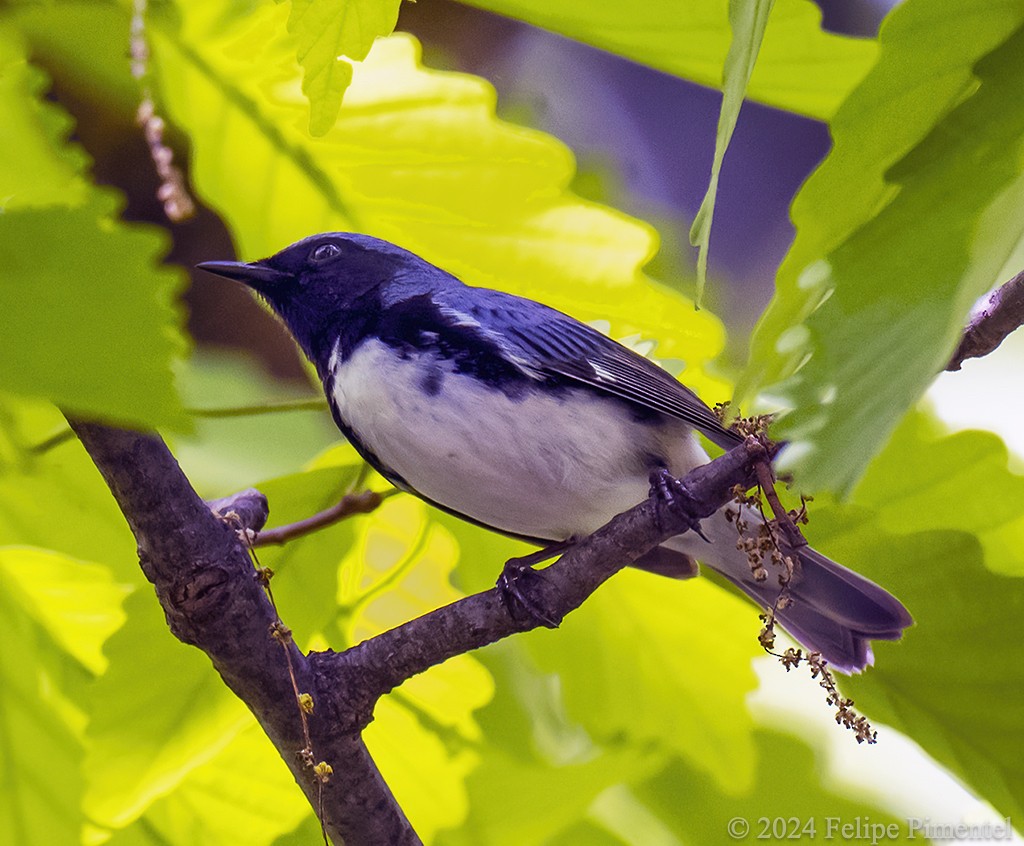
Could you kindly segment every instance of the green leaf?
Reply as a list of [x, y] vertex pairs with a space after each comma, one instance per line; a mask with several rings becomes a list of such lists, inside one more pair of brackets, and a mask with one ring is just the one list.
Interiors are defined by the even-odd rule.
[[[596, 3], [585, 0], [561, 0], [555, 3], [538, 0], [465, 0], [472, 5], [514, 17], [604, 49], [665, 72], [709, 86], [718, 87], [722, 81], [721, 73], [730, 44], [729, 1], [723, 0], [680, 3], [675, 0], [647, 0], [641, 3]], [[807, 0], [779, 0], [748, 93], [749, 98], [784, 109], [827, 120], [871, 66], [878, 52], [874, 42], [834, 35], [820, 30], [821, 11]]]
[[[212, 417], [205, 413], [193, 415], [194, 431], [170, 440], [171, 448], [193, 486], [206, 498], [220, 497], [252, 485], [255, 480], [289, 475], [340, 438], [324, 401], [322, 408], [234, 416]], [[237, 354], [197, 350], [178, 372], [179, 389], [189, 410], [207, 412], [237, 408], [265, 409], [290, 399], [323, 397], [319, 383], [305, 388], [275, 380], [253, 362]]]
[[181, 285], [179, 273], [156, 267], [167, 242], [152, 229], [123, 225], [112, 221], [113, 203], [106, 197], [77, 208], [23, 208], [0, 215], [0, 310], [4, 315], [4, 331], [0, 335], [1, 389], [31, 397], [47, 398], [76, 414], [98, 416], [132, 424], [184, 426], [188, 425], [173, 385], [171, 362], [182, 354], [184, 343], [178, 328], [182, 316], [172, 300]]
[[302, 89], [310, 104], [309, 132], [316, 137], [327, 133], [336, 121], [344, 93], [352, 78], [352, 61], [363, 61], [377, 36], [388, 35], [394, 30], [401, 0], [290, 0], [291, 9], [287, 28], [296, 38], [298, 59], [304, 70]]
[[48, 403], [29, 402], [21, 398], [2, 398], [0, 402], [0, 434], [11, 441], [11, 455], [0, 459], [0, 500], [4, 504], [0, 512], [0, 544], [43, 547], [75, 557], [104, 563], [110, 566], [119, 581], [135, 585], [143, 580], [138, 565], [135, 540], [102, 478], [78, 441], [74, 438], [38, 456], [29, 449], [52, 432], [66, 429], [66, 420]]
[[42, 73], [27, 63], [24, 48], [16, 34], [6, 25], [0, 27], [0, 111], [4, 116], [0, 129], [0, 209], [7, 210], [23, 207], [47, 205], [79, 205], [87, 195], [87, 184], [81, 175], [87, 159], [78, 147], [65, 144], [65, 138], [71, 128], [71, 121], [64, 112], [41, 98], [47, 83]]
[[317, 842], [317, 838], [322, 839], [320, 823], [310, 814], [294, 831], [277, 838], [274, 842], [274, 846], [309, 846], [309, 844]]
[[[104, 568], [40, 550], [6, 547], [0, 550], [0, 617], [3, 621], [3, 648], [0, 652], [0, 793], [0, 843], [78, 843], [80, 825], [82, 734], [85, 721], [82, 706], [93, 671], [102, 668], [100, 648], [105, 637], [120, 623], [123, 590]], [[83, 613], [81, 601], [88, 601], [88, 613]]]
[[[1005, 449], [988, 433], [965, 432], [939, 438], [937, 425], [917, 413], [904, 422], [843, 507], [822, 498], [814, 503], [808, 534], [812, 542], [831, 557], [872, 578], [901, 599], [917, 621], [898, 643], [875, 643], [876, 666], [861, 676], [843, 680], [842, 688], [873, 721], [889, 723], [906, 734], [1004, 814], [1020, 814], [1024, 785], [1024, 731], [1013, 716], [1024, 692], [1024, 671], [1020, 660], [1019, 621], [1024, 604], [1024, 581], [1000, 573], [1019, 572], [1022, 519], [1021, 478], [1007, 470]], [[950, 508], [951, 484], [954, 479], [956, 508]]]
[[101, 566], [71, 559], [50, 551], [28, 548], [0, 547], [0, 574], [5, 588], [49, 635], [55, 645], [77, 660], [94, 675], [101, 675], [108, 664], [102, 653], [103, 643], [123, 624], [125, 617], [119, 605], [131, 589], [113, 582], [109, 569]]
[[523, 635], [539, 669], [559, 673], [568, 715], [600, 743], [627, 736], [634, 743], [654, 743], [679, 755], [712, 776], [726, 790], [748, 789], [754, 778], [753, 725], [744, 700], [756, 683], [750, 661], [758, 653], [756, 612], [751, 605], [703, 579], [678, 582], [627, 569], [613, 579], [566, 619], [557, 632], [538, 631]]
[[877, 508], [877, 523], [883, 531], [899, 535], [925, 531], [957, 530], [974, 534], [984, 547], [986, 567], [1003, 575], [1024, 576], [1024, 477], [1010, 470], [1008, 450], [998, 437], [989, 432], [969, 431], [946, 434], [928, 415], [916, 411], [906, 417], [852, 494], [851, 503]]
[[[318, 649], [328, 645], [339, 650], [462, 597], [447, 581], [459, 553], [450, 533], [429, 521], [425, 504], [406, 495], [388, 500], [370, 515], [358, 515], [279, 549], [259, 549], [260, 562], [274, 569], [273, 591], [281, 615], [294, 629], [298, 643]], [[465, 777], [479, 761], [475, 749], [481, 735], [473, 714], [490, 700], [495, 688], [489, 673], [472, 655], [459, 655], [411, 679], [377, 704], [374, 720], [364, 735], [372, 754], [418, 832], [427, 840], [440, 828], [459, 824], [468, 812]], [[337, 502], [351, 488], [362, 464], [348, 445], [330, 450], [305, 472], [258, 486], [268, 495], [276, 523], [291, 522]]]
[[291, 42], [281, 38], [281, 11], [272, 7], [251, 18], [242, 31], [207, 26], [190, 7], [180, 34], [153, 27], [162, 88], [171, 118], [193, 136], [195, 188], [230, 224], [243, 256], [264, 256], [316, 231], [355, 228], [399, 243], [471, 282], [537, 298], [585, 319], [608, 319], [616, 336], [643, 330], [663, 338], [659, 353], [688, 360], [687, 382], [710, 400], [724, 398], [724, 384], [705, 375], [702, 366], [722, 348], [721, 324], [705, 313], [694, 314], [690, 301], [654, 285], [638, 270], [656, 248], [651, 228], [609, 209], [582, 201], [567, 191], [575, 167], [570, 153], [551, 137], [496, 120], [493, 88], [477, 78], [428, 71], [418, 66], [418, 44], [404, 35], [378, 40], [365, 61], [357, 67], [337, 123], [322, 139], [312, 140], [300, 129], [303, 107]]
[[782, 460], [804, 487], [848, 491], [872, 455], [947, 360], [973, 300], [991, 286], [1021, 235], [1024, 201], [1021, 159], [1024, 148], [1024, 112], [1016, 95], [1016, 83], [1024, 69], [1024, 15], [1016, 5], [976, 6], [965, 16], [957, 3], [909, 1], [895, 10], [881, 33], [882, 55], [876, 68], [838, 113], [833, 124], [836, 148], [793, 203], [798, 238], [779, 275], [778, 292], [755, 335], [750, 368], [739, 391], [749, 397], [751, 386], [771, 385], [765, 392], [791, 412], [778, 426], [778, 435], [792, 442]]
[[723, 793], [711, 779], [677, 761], [645, 784], [634, 788], [638, 800], [644, 801], [681, 843], [699, 843], [703, 846], [726, 845], [738, 842], [782, 842], [787, 840], [814, 843], [857, 842], [863, 837], [843, 833], [840, 824], [897, 826], [893, 829], [867, 828], [866, 843], [875, 834], [882, 832], [879, 842], [902, 842], [908, 839], [906, 823], [858, 800], [855, 789], [832, 790], [823, 785], [811, 750], [794, 738], [762, 727], [754, 735], [760, 768], [758, 781], [751, 789], [738, 793]]
[[[464, 778], [479, 761], [475, 747], [481, 735], [472, 713], [489, 702], [494, 692], [493, 680], [484, 666], [474, 657], [464, 653], [404, 682], [400, 688], [378, 703], [374, 721], [363, 735], [386, 780], [421, 836], [429, 840], [435, 831], [460, 824], [469, 810]], [[410, 497], [396, 497], [363, 520], [359, 536], [342, 562], [339, 592], [342, 646], [357, 642], [463, 597], [447, 582], [459, 552], [450, 532], [428, 520], [426, 505]]]
[[440, 828], [461, 825], [470, 809], [464, 780], [479, 760], [477, 752], [464, 743], [447, 744], [434, 726], [424, 724], [414, 711], [404, 705], [392, 695], [378, 702], [374, 720], [364, 733], [365, 740], [386, 781], [422, 839], [429, 844]]
[[696, 303], [700, 306], [706, 281], [707, 261], [715, 202], [722, 164], [736, 124], [757, 58], [774, 0], [758, 0], [752, 3], [745, 0], [729, 0], [729, 16], [732, 38], [723, 71], [723, 95], [716, 136], [715, 149], [708, 188], [690, 229], [690, 243], [698, 248]]
[[825, 538], [830, 554], [883, 584], [905, 603], [917, 621], [901, 643], [876, 643], [876, 666], [864, 675], [843, 681], [843, 689], [872, 720], [891, 724], [919, 743], [927, 752], [1005, 814], [1019, 817], [1024, 811], [1024, 733], [1015, 713], [1024, 693], [1024, 663], [1020, 661], [1019, 622], [1024, 609], [1024, 581], [997, 575], [984, 568], [979, 543], [967, 533], [933, 531], [904, 536], [887, 535], [870, 519], [853, 529], [852, 514], [832, 515], [827, 512], [815, 514], [816, 538]]
[[555, 765], [489, 748], [483, 763], [468, 779], [472, 810], [464, 826], [456, 831], [445, 832], [439, 841], [442, 846], [525, 846], [545, 843], [580, 819], [597, 796], [612, 785], [638, 780], [649, 774], [658, 756], [635, 748], [626, 747], [584, 759]]
[[40, 100], [43, 76], [25, 63], [23, 48], [7, 27], [0, 29], [0, 106], [5, 116], [0, 137], [0, 245], [0, 309], [5, 317], [5, 330], [0, 336], [0, 357], [5, 363], [0, 380], [0, 390], [48, 399], [73, 412], [138, 424], [187, 426], [170, 374], [171, 361], [180, 356], [185, 343], [179, 331], [181, 316], [171, 302], [181, 282], [177, 274], [155, 268], [165, 244], [151, 231], [114, 222], [115, 204], [109, 195], [90, 189], [82, 173], [86, 159], [79, 149], [64, 143], [71, 122], [59, 109]]
[[[118, 111], [134, 124], [134, 114], [140, 99], [140, 82], [131, 75], [124, 27], [130, 23], [130, 4], [107, 2], [84, 2], [36, 3], [31, 1], [5, 3], [3, 10], [3, 19], [29, 43], [34, 61], [59, 73], [61, 92], [81, 102], [95, 102], [98, 94], [113, 111]], [[79, 149], [72, 145], [64, 149]]]
[[[564, 703], [566, 721], [584, 730], [595, 743], [621, 743], [624, 737], [637, 748], [654, 747], [681, 755], [730, 790], [751, 784], [755, 766], [751, 738], [753, 724], [744, 699], [756, 684], [750, 660], [760, 652], [756, 637], [759, 626], [753, 606], [704, 579], [680, 582], [629, 570], [616, 575], [581, 607], [568, 616], [556, 632], [535, 631], [515, 640], [527, 648], [537, 668], [555, 681]], [[524, 552], [523, 545], [438, 513], [434, 519], [448, 527], [459, 541], [461, 555], [458, 577], [468, 590], [481, 590], [493, 585], [504, 559]], [[521, 719], [539, 724], [552, 705], [533, 692]], [[518, 676], [500, 679], [500, 686], [516, 685], [522, 690], [526, 682]], [[548, 739], [570, 729], [555, 726], [542, 732]], [[502, 711], [500, 727], [515, 721], [515, 715]], [[573, 749], [580, 739], [572, 737], [566, 743]], [[559, 743], [548, 754], [561, 755]]]
[[151, 591], [144, 588], [131, 595], [125, 605], [127, 622], [108, 642], [106, 652], [110, 668], [95, 684], [87, 736], [89, 744], [84, 770], [88, 783], [82, 806], [87, 816], [96, 823], [110, 828], [123, 828], [144, 813], [154, 801], [176, 789], [195, 769], [210, 761], [254, 720], [243, 704], [227, 689], [203, 653], [176, 640], [168, 630], [163, 613]]
[[212, 759], [192, 770], [173, 791], [149, 807], [143, 820], [135, 825], [156, 833], [153, 844], [187, 844], [191, 846], [265, 846], [293, 829], [312, 812], [310, 807], [278, 752], [256, 724], [252, 723], [239, 733]]
[[[634, 745], [624, 738], [607, 748], [595, 744], [580, 725], [570, 722], [565, 712], [559, 680], [555, 675], [538, 673], [520, 638], [507, 639], [480, 651], [479, 656], [495, 678], [495, 697], [476, 714], [484, 738], [478, 749], [481, 764], [468, 776], [469, 814], [463, 826], [442, 832], [439, 842], [445, 846], [547, 843], [581, 817], [597, 796], [609, 786], [647, 778], [664, 763], [665, 754], [651, 744]], [[511, 805], [507, 798], [513, 795], [519, 798]]]

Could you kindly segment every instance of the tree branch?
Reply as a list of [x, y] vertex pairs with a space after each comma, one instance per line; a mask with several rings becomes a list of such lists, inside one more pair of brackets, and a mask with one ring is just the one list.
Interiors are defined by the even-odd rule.
[[305, 519], [264, 531], [259, 531], [253, 543], [257, 547], [273, 545], [282, 545], [294, 539], [312, 533], [356, 514], [369, 513], [376, 509], [386, 499], [400, 492], [396, 487], [382, 492], [377, 492], [370, 490], [347, 494], [334, 505]]
[[945, 369], [949, 371], [958, 371], [966, 359], [984, 356], [996, 349], [1007, 336], [1024, 324], [1024, 270], [990, 294], [984, 308], [975, 314], [969, 322], [957, 348]]
[[[136, 538], [142, 570], [154, 585], [174, 636], [205, 651], [230, 689], [250, 708], [325, 824], [327, 833], [336, 844], [382, 846], [417, 844], [421, 843], [371, 758], [361, 738], [363, 708], [346, 706], [347, 690], [325, 682], [290, 639], [283, 644], [270, 635], [277, 616], [235, 531], [216, 517], [194, 491], [161, 438], [74, 420], [70, 423], [110, 487]], [[312, 694], [315, 709], [308, 717], [314, 759], [327, 761], [334, 770], [320, 797], [320, 785], [301, 754], [306, 745], [288, 666], [289, 657], [300, 691]], [[241, 518], [258, 513], [258, 509], [242, 511]]]
[[670, 504], [655, 495], [609, 522], [606, 526], [576, 544], [542, 572], [535, 597], [537, 619], [519, 620], [510, 612], [496, 588], [464, 598], [360, 643], [343, 653], [326, 652], [309, 656], [318, 673], [344, 684], [361, 688], [359, 698], [370, 703], [411, 677], [447, 659], [484, 646], [508, 636], [537, 627], [541, 618], [557, 621], [582, 604], [609, 577], [667, 539], [693, 529], [696, 520], [712, 515], [732, 498], [736, 484], [748, 489], [753, 481], [752, 461], [767, 454], [755, 439], [750, 440], [688, 474], [681, 482], [682, 493]]
[[[658, 493], [571, 547], [534, 582], [531, 597], [539, 614], [525, 621], [511, 613], [497, 588], [472, 595], [372, 638], [344, 652], [303, 655], [289, 638], [275, 638], [270, 632], [283, 629], [235, 529], [258, 530], [267, 517], [266, 498], [253, 489], [209, 505], [199, 498], [160, 438], [74, 420], [71, 424], [108, 484], [137, 539], [141, 566], [156, 590], [171, 629], [178, 638], [205, 651], [229, 688], [247, 704], [293, 773], [335, 843], [359, 846], [420, 844], [363, 743], [360, 733], [371, 720], [376, 700], [407, 679], [447, 659], [539, 625], [537, 619], [562, 620], [615, 572], [667, 539], [692, 529], [731, 499], [735, 485], [752, 486], [755, 461], [767, 459], [765, 447], [754, 438], [687, 475], [668, 497]], [[313, 695], [314, 710], [307, 717], [309, 744], [296, 701], [296, 690]], [[309, 763], [324, 760], [334, 772], [322, 790]], [[217, 518], [211, 508], [230, 513], [230, 521]]]

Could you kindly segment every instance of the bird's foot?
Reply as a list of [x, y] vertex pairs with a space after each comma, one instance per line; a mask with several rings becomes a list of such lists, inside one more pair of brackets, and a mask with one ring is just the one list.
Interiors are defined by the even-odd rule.
[[545, 548], [526, 556], [511, 558], [506, 561], [496, 585], [503, 603], [516, 621], [527, 621], [550, 628], [558, 628], [561, 619], [555, 620], [546, 610], [539, 592], [546, 579], [543, 573], [534, 569], [534, 564], [540, 563], [558, 554], [571, 545], [572, 541], [565, 541]]
[[[685, 512], [689, 517], [689, 530], [694, 532], [706, 542], [710, 543], [709, 539], [702, 531], [699, 519], [692, 516], [692, 497], [682, 481], [675, 477], [666, 468], [656, 468], [649, 474], [649, 496], [657, 497], [664, 508]], [[658, 510], [660, 527], [661, 509]]]

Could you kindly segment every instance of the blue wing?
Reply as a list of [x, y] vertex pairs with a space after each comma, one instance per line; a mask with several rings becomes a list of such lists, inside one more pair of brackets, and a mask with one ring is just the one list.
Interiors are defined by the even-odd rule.
[[722, 448], [729, 449], [743, 442], [740, 436], [724, 427], [714, 412], [690, 390], [657, 365], [578, 320], [541, 304], [498, 291], [458, 286], [435, 292], [433, 297], [441, 313], [451, 324], [490, 342], [504, 357], [527, 375], [537, 378], [556, 376], [613, 395], [642, 407], [679, 419], [693, 426]]

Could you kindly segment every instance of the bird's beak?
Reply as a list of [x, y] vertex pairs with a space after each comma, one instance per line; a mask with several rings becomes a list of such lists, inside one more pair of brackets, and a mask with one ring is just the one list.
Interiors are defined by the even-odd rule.
[[250, 263], [227, 261], [210, 261], [197, 264], [197, 267], [211, 273], [243, 283], [257, 289], [271, 286], [285, 282], [292, 278], [291, 274], [257, 263]]

